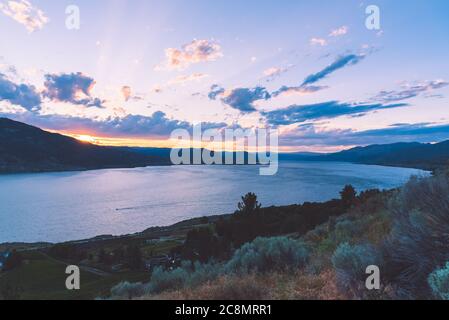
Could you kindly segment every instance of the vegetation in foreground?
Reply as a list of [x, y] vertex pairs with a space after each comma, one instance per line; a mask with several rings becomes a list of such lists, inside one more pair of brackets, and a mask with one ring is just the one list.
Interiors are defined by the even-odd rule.
[[[382, 192], [375, 190], [364, 192], [357, 196], [351, 186], [346, 187], [339, 202], [346, 212], [340, 215], [333, 215], [324, 223], [303, 234], [299, 231], [288, 230], [288, 234], [281, 236], [269, 235], [281, 229], [267, 227], [277, 223], [264, 225], [266, 217], [258, 204], [255, 195], [250, 194], [245, 197], [236, 214], [225, 221], [219, 221], [208, 227], [209, 232], [196, 230], [191, 232], [190, 237], [206, 237], [210, 240], [215, 239], [216, 248], [223, 248], [221, 228], [237, 221], [246, 229], [253, 223], [261, 223], [263, 235], [243, 244], [243, 239], [234, 236], [231, 242], [237, 249], [226, 259], [219, 250], [209, 249], [207, 258], [200, 245], [201, 241], [184, 243], [197, 257], [182, 262], [180, 266], [168, 269], [158, 268], [152, 273], [151, 281], [144, 283], [121, 282], [110, 291], [113, 299], [330, 299], [449, 299], [449, 249], [447, 245], [449, 234], [449, 171], [440, 171], [431, 177], [425, 178], [414, 177], [400, 190]], [[365, 284], [367, 276], [366, 268], [371, 265], [379, 266], [381, 273], [381, 286], [379, 290], [368, 290]], [[251, 228], [247, 236], [251, 238]], [[193, 243], [199, 244], [197, 249]]]
[[[12, 251], [0, 276], [0, 297], [8, 299], [91, 299], [96, 298], [119, 299], [385, 299], [449, 299], [449, 175], [448, 171], [438, 171], [430, 178], [412, 178], [403, 188], [388, 191], [370, 190], [359, 194], [350, 186], [345, 186], [340, 198], [323, 203], [307, 203], [292, 206], [263, 208], [254, 194], [250, 193], [243, 197], [237, 211], [232, 215], [194, 219], [166, 228], [153, 228], [138, 234], [120, 237], [100, 237], [92, 240], [53, 245], [41, 244], [34, 246], [16, 245], [16, 251]], [[82, 270], [82, 291], [74, 292], [65, 290], [63, 269], [69, 264], [80, 265]], [[381, 271], [381, 286], [379, 290], [366, 290], [366, 267], [370, 265], [378, 265]]]

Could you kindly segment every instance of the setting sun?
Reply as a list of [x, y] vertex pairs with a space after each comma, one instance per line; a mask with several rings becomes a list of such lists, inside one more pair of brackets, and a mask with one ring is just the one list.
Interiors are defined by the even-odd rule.
[[81, 141], [84, 142], [92, 143], [96, 143], [96, 139], [91, 136], [87, 135], [78, 135], [80, 136], [75, 136], [76, 139]]

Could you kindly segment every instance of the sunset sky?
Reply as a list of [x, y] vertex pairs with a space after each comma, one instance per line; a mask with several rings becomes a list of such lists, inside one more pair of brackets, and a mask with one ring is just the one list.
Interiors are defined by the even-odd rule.
[[[117, 145], [169, 146], [168, 137], [174, 129], [191, 127], [201, 122], [205, 128], [243, 127], [248, 128], [269, 126], [280, 130], [280, 143], [284, 151], [332, 151], [359, 145], [405, 141], [435, 142], [449, 139], [449, 2], [445, 0], [362, 1], [222, 0], [179, 0], [175, 1], [123, 0], [56, 1], [48, 0], [0, 0], [0, 116], [18, 120], [50, 130], [73, 135], [92, 142]], [[380, 7], [380, 30], [367, 30], [365, 9], [369, 4]], [[79, 6], [81, 23], [79, 31], [66, 29], [67, 5]]]

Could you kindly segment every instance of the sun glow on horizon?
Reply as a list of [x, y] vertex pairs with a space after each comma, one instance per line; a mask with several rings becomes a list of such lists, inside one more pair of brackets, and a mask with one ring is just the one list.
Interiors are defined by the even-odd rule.
[[[177, 140], [165, 139], [155, 139], [139, 137], [130, 138], [110, 137], [103, 137], [90, 134], [73, 133], [61, 131], [48, 130], [48, 131], [74, 138], [82, 142], [102, 146], [125, 147], [159, 148], [187, 148], [191, 147], [196, 148], [204, 148], [218, 152], [223, 151], [228, 152], [237, 151], [258, 152], [250, 148], [246, 148], [242, 149], [241, 145], [235, 143], [231, 146], [227, 144], [223, 145], [220, 143], [191, 141], [192, 145], [186, 141], [182, 142]], [[326, 153], [332, 153], [352, 148], [353, 146], [339, 146], [325, 147], [323, 146], [319, 148], [313, 147], [304, 147], [300, 148], [293, 146], [279, 146], [279, 152], [284, 153], [309, 152]]]
[[81, 135], [73, 137], [83, 142], [87, 142], [95, 144], [96, 140], [94, 137], [87, 135]]

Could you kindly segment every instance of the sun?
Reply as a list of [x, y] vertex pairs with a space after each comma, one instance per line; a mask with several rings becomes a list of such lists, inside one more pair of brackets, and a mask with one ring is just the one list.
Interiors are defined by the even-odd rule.
[[80, 136], [76, 136], [76, 140], [77, 139], [83, 142], [94, 143], [96, 142], [95, 138], [91, 136], [87, 135], [78, 135]]

